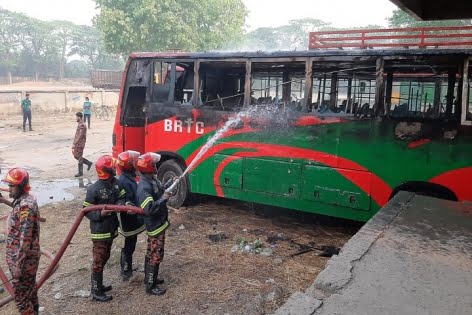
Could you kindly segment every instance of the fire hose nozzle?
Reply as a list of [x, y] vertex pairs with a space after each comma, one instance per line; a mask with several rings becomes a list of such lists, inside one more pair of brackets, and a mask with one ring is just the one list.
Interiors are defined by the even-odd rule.
[[173, 191], [179, 182], [181, 178], [182, 177], [176, 177], [176, 178], [170, 187], [168, 187], [165, 191], [165, 192], [170, 193]]

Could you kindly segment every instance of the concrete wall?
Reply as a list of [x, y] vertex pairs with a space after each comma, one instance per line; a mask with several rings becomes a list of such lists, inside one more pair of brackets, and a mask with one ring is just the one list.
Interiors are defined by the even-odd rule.
[[32, 112], [41, 113], [49, 113], [81, 111], [86, 96], [88, 96], [91, 102], [101, 104], [112, 106], [114, 109], [118, 105], [119, 91], [115, 90], [99, 90], [91, 89], [89, 90], [65, 90], [61, 91], [55, 90], [16, 90], [0, 91], [0, 115], [16, 114], [21, 113], [21, 101], [25, 96], [26, 92], [30, 94]]

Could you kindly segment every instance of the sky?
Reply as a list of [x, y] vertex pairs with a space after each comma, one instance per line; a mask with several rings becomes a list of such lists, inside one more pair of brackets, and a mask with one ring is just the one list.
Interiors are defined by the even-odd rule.
[[[386, 18], [392, 15], [393, 10], [397, 8], [393, 3], [387, 0], [264, 0], [242, 0], [250, 12], [246, 22], [248, 31], [261, 27], [275, 27], [287, 24], [291, 20], [305, 18], [319, 19], [331, 23], [335, 27], [360, 27], [374, 24], [382, 26], [387, 26]], [[82, 25], [91, 25], [91, 19], [96, 13], [94, 0], [0, 0], [0, 7], [12, 11], [21, 12], [27, 15], [43, 20], [67, 20]]]

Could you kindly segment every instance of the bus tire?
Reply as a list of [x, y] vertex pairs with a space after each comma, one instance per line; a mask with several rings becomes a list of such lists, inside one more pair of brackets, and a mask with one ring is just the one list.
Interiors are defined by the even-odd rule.
[[[183, 171], [182, 167], [174, 160], [167, 160], [160, 165], [157, 172], [157, 177], [162, 183], [166, 183], [170, 178], [182, 175]], [[175, 194], [171, 197], [169, 199], [167, 204], [172, 207], [177, 208], [184, 204], [189, 194], [188, 181], [187, 175], [181, 178], [181, 179], [175, 191]]]

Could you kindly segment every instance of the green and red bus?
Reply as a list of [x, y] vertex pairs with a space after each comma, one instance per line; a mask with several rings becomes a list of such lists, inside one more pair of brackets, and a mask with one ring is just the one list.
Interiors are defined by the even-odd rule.
[[211, 195], [366, 222], [401, 189], [441, 198], [460, 201], [472, 201], [472, 136], [471, 49], [348, 49], [343, 50], [317, 50], [300, 52], [176, 53], [134, 53], [129, 56], [123, 76], [113, 135], [113, 152], [115, 156], [125, 150], [159, 153], [162, 157], [157, 176], [162, 180], [182, 174], [204, 145], [229, 119], [239, 115], [240, 119], [209, 148], [183, 178], [170, 204], [178, 207], [193, 193]]

